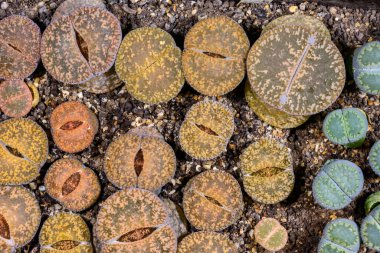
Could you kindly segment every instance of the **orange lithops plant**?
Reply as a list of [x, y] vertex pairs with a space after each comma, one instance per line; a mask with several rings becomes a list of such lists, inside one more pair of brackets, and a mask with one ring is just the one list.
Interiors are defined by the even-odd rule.
[[26, 115], [30, 111], [32, 107], [33, 97], [31, 92], [29, 88], [23, 80], [6, 80], [0, 83], [0, 108], [4, 114], [10, 117], [21, 117]]
[[180, 244], [179, 244], [177, 253], [189, 253], [202, 252], [209, 253], [213, 252], [224, 253], [238, 253], [237, 247], [234, 244], [226, 235], [214, 232], [199, 231], [199, 232], [192, 233], [181, 240]]

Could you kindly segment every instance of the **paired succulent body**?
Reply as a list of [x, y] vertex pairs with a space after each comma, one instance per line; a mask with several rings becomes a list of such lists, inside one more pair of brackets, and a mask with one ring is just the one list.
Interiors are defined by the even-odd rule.
[[363, 242], [367, 247], [376, 251], [380, 251], [380, 206], [378, 206], [372, 210], [365, 218], [362, 222], [360, 230], [361, 236]]
[[372, 147], [370, 151], [368, 159], [369, 161], [369, 163], [372, 169], [376, 175], [380, 176], [380, 141], [377, 141]]
[[199, 231], [199, 232], [192, 233], [182, 239], [178, 247], [177, 253], [185, 253], [206, 252], [230, 253], [238, 253], [236, 246], [230, 241], [226, 235], [214, 232]]
[[254, 233], [256, 242], [266, 249], [270, 251], [278, 251], [285, 247], [288, 240], [288, 235], [287, 231], [276, 219], [270, 218], [264, 218], [254, 227]]

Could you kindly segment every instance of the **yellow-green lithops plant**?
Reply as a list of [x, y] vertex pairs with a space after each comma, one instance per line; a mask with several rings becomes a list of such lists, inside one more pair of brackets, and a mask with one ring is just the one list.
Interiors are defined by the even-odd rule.
[[266, 249], [270, 251], [278, 251], [285, 247], [288, 240], [288, 235], [287, 231], [280, 223], [280, 222], [275, 219], [271, 218], [264, 218], [254, 227], [254, 233], [256, 242]]

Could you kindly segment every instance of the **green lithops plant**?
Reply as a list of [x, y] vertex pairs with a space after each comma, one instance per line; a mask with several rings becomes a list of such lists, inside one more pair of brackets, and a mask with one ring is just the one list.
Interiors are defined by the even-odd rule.
[[287, 231], [280, 223], [280, 222], [273, 218], [264, 218], [254, 227], [254, 234], [256, 242], [264, 248], [270, 251], [278, 251], [285, 247], [288, 240], [288, 235]]
[[124, 38], [117, 55], [117, 59], [115, 65], [116, 71], [119, 77], [125, 82], [125, 86], [129, 93], [136, 99], [149, 104], [154, 104], [166, 102], [178, 95], [184, 83], [184, 78], [181, 67], [181, 51], [177, 46], [172, 36], [168, 33], [160, 28], [148, 27], [142, 27], [134, 30], [128, 33]]
[[161, 198], [161, 199], [167, 208], [169, 216], [169, 222], [176, 233], [177, 237], [177, 238], [181, 238], [187, 234], [188, 232], [188, 223], [186, 219], [185, 215], [181, 207], [169, 199], [165, 198]]
[[334, 159], [336, 160], [328, 160], [314, 179], [312, 187], [312, 190], [315, 201], [324, 208], [333, 210], [342, 209], [351, 203], [360, 193], [363, 187], [364, 181], [364, 177], [360, 168], [355, 164], [346, 160]]
[[220, 233], [214, 232], [199, 231], [199, 232], [192, 233], [182, 239], [178, 247], [177, 253], [193, 253], [197, 252], [210, 253], [216, 252], [221, 253], [236, 253], [238, 252], [237, 248], [229, 238], [225, 235]]
[[365, 44], [361, 47], [357, 48], [354, 52], [353, 59], [353, 73], [355, 82], [360, 89], [364, 92], [369, 94], [380, 95], [380, 41], [374, 41]]
[[380, 141], [377, 141], [372, 147], [370, 151], [368, 159], [369, 161], [370, 166], [376, 175], [380, 176]]
[[366, 134], [368, 130], [368, 123], [366, 115], [362, 110], [355, 108], [345, 108], [332, 111], [326, 117], [323, 123], [323, 131], [326, 137], [333, 143], [343, 145], [349, 148], [355, 148], [361, 146], [366, 138]]
[[266, 204], [275, 204], [287, 198], [293, 189], [295, 180], [291, 154], [289, 149], [280, 143], [273, 140], [263, 138], [252, 144], [245, 149], [240, 157], [241, 163], [241, 168], [243, 175], [243, 180], [244, 188], [247, 193], [253, 200]]
[[112, 91], [113, 90], [122, 85], [123, 83], [119, 78], [116, 73], [114, 67], [113, 67], [108, 71], [98, 76], [94, 77], [88, 81], [78, 85], [80, 87], [79, 88], [91, 93], [100, 94]]
[[186, 80], [197, 91], [205, 95], [214, 96], [226, 94], [236, 88], [243, 79], [245, 75], [245, 61], [250, 45], [247, 35], [241, 26], [233, 20], [225, 16], [217, 16], [204, 19], [195, 24], [186, 35], [184, 45], [184, 51], [182, 57], [182, 64]]
[[378, 192], [373, 193], [366, 199], [364, 207], [366, 214], [370, 213], [374, 208], [380, 205], [380, 191], [376, 191]]
[[359, 251], [360, 245], [360, 241], [359, 230], [357, 224], [351, 220], [342, 218], [340, 218], [335, 220], [331, 221], [325, 226], [322, 237], [319, 243], [318, 248], [318, 253], [355, 253]]
[[231, 110], [226, 106], [220, 102], [204, 100], [193, 105], [188, 111], [179, 131], [179, 141], [182, 148], [187, 154], [196, 159], [205, 160], [213, 159], [220, 155], [222, 152], [226, 151], [227, 145], [233, 133], [235, 125], [234, 122], [234, 116]]
[[200, 230], [215, 231], [219, 231], [235, 223], [241, 217], [244, 206], [242, 192], [239, 184], [235, 178], [229, 173], [222, 171], [205, 171], [192, 178], [187, 184], [184, 190], [183, 203], [184, 212], [191, 225]]
[[61, 3], [55, 11], [53, 17], [52, 16], [52, 21], [53, 21], [57, 20], [63, 16], [65, 16], [69, 15], [77, 9], [83, 7], [96, 7], [104, 9], [106, 9], [106, 7], [103, 1], [101, 0], [66, 0], [62, 3]]
[[39, 237], [39, 243], [41, 247], [41, 253], [90, 253], [94, 252], [91, 242], [91, 234], [89, 229], [87, 225], [80, 215], [70, 213], [60, 212], [48, 218], [44, 223], [41, 229]]
[[369, 248], [379, 252], [380, 250], [380, 206], [378, 206], [370, 212], [365, 218], [362, 222], [360, 230], [361, 236], [362, 239], [364, 244]]
[[12, 184], [10, 185], [24, 184], [28, 183], [36, 178], [39, 174], [40, 169], [44, 164], [47, 158], [48, 152], [48, 141], [47, 136], [43, 129], [38, 124], [31, 120], [20, 118], [16, 118], [0, 122], [0, 162], [1, 166], [0, 175], [0, 184]]
[[21, 80], [6, 80], [0, 83], [0, 108], [2, 112], [6, 115], [10, 117], [22, 117], [29, 113], [32, 107], [32, 103], [33, 99], [32, 94], [25, 82]]
[[95, 233], [99, 244], [100, 252], [105, 253], [122, 253], [126, 252], [133, 253], [172, 253], [176, 252], [177, 246], [177, 242], [176, 233], [169, 224], [169, 218], [168, 213], [164, 204], [155, 194], [143, 189], [130, 188], [116, 192], [104, 201], [98, 214], [95, 226]]

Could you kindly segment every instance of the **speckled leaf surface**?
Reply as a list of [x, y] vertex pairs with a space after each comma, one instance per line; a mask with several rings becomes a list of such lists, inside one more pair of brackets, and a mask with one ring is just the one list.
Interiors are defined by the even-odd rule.
[[264, 218], [254, 227], [254, 233], [256, 242], [266, 249], [270, 251], [278, 251], [282, 249], [286, 244], [288, 240], [288, 234], [286, 230], [276, 219], [272, 218]]
[[30, 90], [24, 81], [20, 80], [6, 80], [0, 83], [0, 108], [2, 112], [6, 115], [10, 117], [22, 117], [29, 113], [32, 107], [32, 103], [33, 99], [32, 94]]
[[62, 3], [61, 3], [55, 11], [53, 17], [52, 16], [52, 21], [53, 21], [57, 20], [63, 16], [65, 16], [69, 15], [73, 12], [79, 8], [84, 7], [96, 7], [104, 9], [106, 9], [106, 7], [102, 0], [66, 0]]
[[380, 206], [378, 206], [368, 214], [364, 220], [362, 221], [360, 233], [364, 244], [371, 249], [378, 251], [380, 251]]
[[199, 232], [192, 233], [187, 236], [181, 240], [180, 244], [179, 244], [177, 253], [189, 253], [200, 252], [209, 253], [213, 252], [224, 253], [238, 253], [236, 246], [229, 239], [226, 235], [220, 233], [212, 232], [205, 232], [201, 231]]
[[85, 82], [81, 84], [79, 84], [79, 88], [91, 93], [99, 94], [106, 93], [112, 91], [123, 84], [122, 80], [120, 80], [115, 71], [114, 67], [113, 66], [110, 70], [105, 73], [99, 75], [92, 78], [88, 81]]
[[189, 230], [189, 224], [181, 207], [168, 198], [161, 198], [167, 209], [169, 216], [169, 223], [176, 233], [178, 239], [183, 237], [188, 234]]
[[380, 141], [377, 141], [372, 147], [370, 151], [368, 159], [369, 161], [369, 163], [372, 169], [376, 175], [380, 176]]

